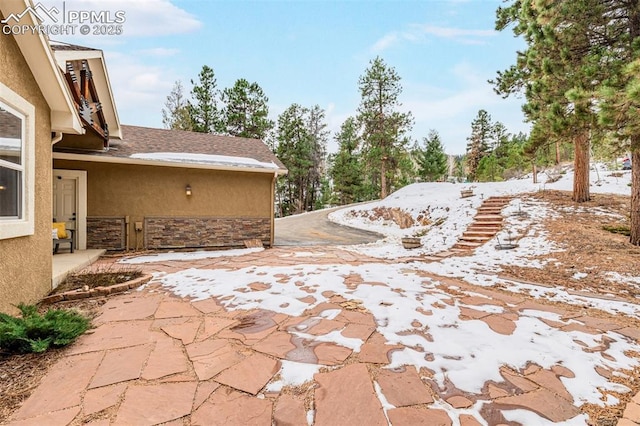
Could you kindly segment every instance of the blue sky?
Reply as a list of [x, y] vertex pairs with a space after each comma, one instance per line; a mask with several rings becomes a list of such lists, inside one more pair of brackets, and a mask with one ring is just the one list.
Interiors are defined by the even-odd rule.
[[[514, 62], [516, 50], [525, 48], [523, 42], [513, 37], [510, 31], [499, 33], [494, 31], [495, 10], [502, 0], [343, 1], [190, 1], [146, 0], [142, 1], [66, 0], [66, 10], [124, 10], [123, 35], [52, 37], [58, 40], [104, 49], [121, 123], [162, 128], [161, 111], [165, 99], [177, 79], [188, 89], [203, 65], [210, 65], [215, 71], [219, 88], [230, 87], [239, 77], [258, 82], [269, 98], [270, 115], [274, 118], [294, 102], [308, 107], [317, 104], [326, 110], [328, 127], [333, 134], [347, 117], [355, 114], [360, 100], [357, 83], [372, 58], [380, 55], [403, 79], [402, 109], [412, 111], [415, 121], [411, 137], [421, 140], [431, 128], [439, 131], [447, 153], [464, 153], [471, 122], [480, 109], [486, 109], [494, 119], [503, 122], [511, 132], [527, 131], [518, 99], [503, 99], [494, 93], [487, 81]], [[61, 7], [62, 0], [42, 0], [43, 5]], [[333, 140], [328, 149], [336, 150]]]

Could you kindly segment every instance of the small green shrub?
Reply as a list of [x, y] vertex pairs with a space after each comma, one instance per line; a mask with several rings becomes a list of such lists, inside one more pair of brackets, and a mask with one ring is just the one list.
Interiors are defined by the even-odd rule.
[[619, 234], [627, 236], [630, 236], [630, 228], [629, 226], [621, 225], [604, 225], [602, 228], [607, 231], [612, 233]]
[[38, 313], [36, 306], [20, 304], [18, 308], [21, 312], [22, 318], [14, 317], [0, 312], [0, 349], [12, 353], [44, 352], [50, 347], [59, 347], [67, 345], [72, 342], [89, 328], [89, 319], [73, 311], [57, 309], [49, 309], [43, 316]]

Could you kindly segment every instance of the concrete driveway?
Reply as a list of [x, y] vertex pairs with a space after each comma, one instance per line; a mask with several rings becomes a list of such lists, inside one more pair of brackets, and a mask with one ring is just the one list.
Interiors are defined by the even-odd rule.
[[333, 223], [328, 218], [329, 213], [345, 207], [343, 206], [339, 207], [317, 211], [276, 219], [275, 224], [275, 246], [305, 246], [328, 245], [351, 245], [369, 243], [374, 242], [385, 237], [383, 235], [373, 232], [353, 228]]

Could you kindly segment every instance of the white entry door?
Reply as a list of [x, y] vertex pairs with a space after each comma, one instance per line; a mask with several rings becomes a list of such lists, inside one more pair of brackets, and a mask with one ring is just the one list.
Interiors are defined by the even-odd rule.
[[76, 229], [77, 212], [76, 191], [76, 179], [64, 178], [54, 174], [53, 181], [53, 218], [58, 222], [66, 222], [66, 229]]

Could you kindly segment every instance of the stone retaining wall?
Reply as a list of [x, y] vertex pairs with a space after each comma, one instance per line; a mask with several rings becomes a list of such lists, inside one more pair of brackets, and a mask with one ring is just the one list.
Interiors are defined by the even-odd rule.
[[111, 217], [106, 216], [102, 217], [87, 217], [87, 249], [93, 249], [121, 250], [125, 249], [125, 217]]
[[270, 230], [271, 222], [270, 218], [223, 218], [191, 217], [146, 217], [144, 221], [145, 245], [147, 249], [222, 247], [242, 246], [245, 240], [259, 239], [266, 245], [270, 245]]

